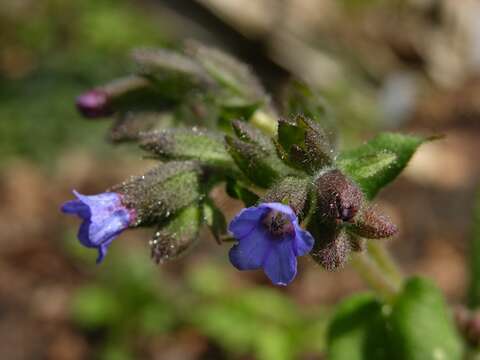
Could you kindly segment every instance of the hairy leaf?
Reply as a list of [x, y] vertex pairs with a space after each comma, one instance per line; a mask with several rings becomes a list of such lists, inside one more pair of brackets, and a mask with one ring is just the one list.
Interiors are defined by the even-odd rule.
[[361, 146], [357, 148], [340, 154], [337, 160], [337, 164], [342, 171], [353, 179], [357, 183], [368, 198], [372, 199], [378, 192], [381, 189], [396, 178], [406, 166], [418, 147], [428, 139], [419, 137], [392, 133], [383, 133]]

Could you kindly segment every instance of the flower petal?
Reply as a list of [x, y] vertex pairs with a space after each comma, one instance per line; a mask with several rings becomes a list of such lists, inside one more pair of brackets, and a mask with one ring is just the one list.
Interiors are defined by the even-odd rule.
[[238, 270], [250, 270], [257, 269], [263, 266], [266, 256], [269, 252], [271, 247], [272, 246], [262, 225], [255, 226], [245, 237], [240, 240], [238, 244], [230, 249], [229, 256], [231, 262]]
[[294, 222], [294, 225], [296, 234], [293, 247], [296, 256], [302, 256], [308, 254], [312, 250], [314, 243], [314, 239], [311, 234], [307, 231], [302, 229], [298, 224], [298, 222]]
[[129, 213], [125, 210], [118, 210], [111, 214], [107, 217], [99, 216], [94, 213], [92, 216], [91, 224], [89, 228], [89, 238], [92, 243], [99, 245], [104, 243], [110, 240], [119, 234], [128, 227], [129, 219]]
[[268, 208], [268, 209], [277, 211], [287, 215], [290, 219], [292, 221], [293, 221], [297, 218], [295, 213], [291, 207], [287, 205], [276, 202], [271, 202], [273, 203], [263, 203], [259, 206]]
[[78, 215], [80, 217], [84, 219], [89, 219], [91, 215], [89, 207], [83, 202], [79, 200], [73, 200], [67, 202], [62, 205], [61, 210], [63, 213], [70, 214]]
[[249, 234], [253, 229], [259, 222], [264, 214], [268, 211], [267, 207], [259, 206], [261, 207], [252, 207], [246, 208], [241, 210], [237, 216], [231, 221], [229, 226], [229, 230], [237, 240], [240, 240]]
[[292, 241], [286, 240], [282, 240], [284, 241], [272, 242], [273, 246], [272, 246], [264, 264], [264, 271], [271, 281], [276, 285], [280, 285], [285, 286], [293, 280], [297, 271], [297, 262], [292, 245]]
[[81, 224], [78, 232], [77, 237], [82, 245], [83, 245], [90, 248], [99, 246], [98, 245], [98, 244], [93, 243], [90, 238], [90, 230], [91, 222], [88, 220], [84, 220]]
[[108, 250], [108, 246], [110, 245], [110, 241], [108, 244], [103, 244], [99, 247], [98, 248], [98, 256], [96, 260], [96, 263], [99, 264], [101, 263], [106, 255]]

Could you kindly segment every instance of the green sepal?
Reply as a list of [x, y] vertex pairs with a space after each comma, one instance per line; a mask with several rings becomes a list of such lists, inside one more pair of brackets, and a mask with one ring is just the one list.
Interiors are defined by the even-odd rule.
[[169, 103], [158, 89], [149, 78], [141, 75], [131, 75], [115, 79], [96, 88], [96, 90], [104, 92], [108, 100], [108, 107], [114, 112], [141, 111], [159, 111], [164, 110]]
[[197, 239], [201, 222], [202, 211], [196, 203], [181, 210], [165, 224], [159, 228], [150, 242], [151, 250], [151, 255], [155, 262], [160, 263], [166, 260], [174, 259], [183, 254], [193, 246]]
[[313, 173], [318, 170], [332, 164], [333, 160], [333, 150], [326, 135], [320, 126], [312, 120], [299, 114], [292, 122], [283, 120], [278, 121], [278, 143], [277, 150], [280, 157], [292, 166], [303, 169], [309, 173]]
[[231, 123], [235, 134], [240, 140], [257, 145], [264, 151], [274, 153], [274, 145], [271, 138], [267, 136], [261, 131], [257, 128], [244, 121], [239, 120], [235, 120]]
[[274, 152], [269, 151], [254, 143], [243, 141], [226, 135], [227, 148], [238, 167], [249, 180], [256, 185], [264, 188], [268, 188], [281, 178], [285, 176], [293, 173], [292, 169], [288, 168], [277, 156]]
[[293, 145], [303, 144], [305, 140], [305, 129], [302, 127], [297, 125], [296, 123], [280, 119], [278, 123], [278, 142], [288, 154]]
[[200, 64], [191, 58], [180, 53], [165, 49], [137, 49], [131, 54], [137, 66], [137, 73], [142, 76], [147, 77], [161, 94], [165, 97], [172, 100], [179, 100], [196, 89], [202, 89], [206, 90], [214, 86], [214, 81]]
[[425, 142], [429, 140], [421, 137], [405, 135], [393, 133], [383, 133], [366, 143], [352, 150], [341, 153], [337, 160], [337, 166], [358, 184], [368, 199], [374, 198], [378, 191], [396, 178], [406, 166], [418, 147]]
[[196, 160], [202, 164], [217, 168], [233, 170], [236, 166], [232, 158], [225, 148], [225, 143], [224, 139], [221, 135], [211, 131], [201, 130], [194, 128], [192, 129], [179, 129], [165, 130], [146, 133], [141, 136], [140, 147], [164, 160]]
[[254, 205], [258, 202], [259, 196], [250, 190], [246, 187], [242, 185], [236, 180], [232, 178], [227, 178], [226, 187], [226, 191], [229, 196], [235, 199], [239, 199], [244, 203], [247, 208]]
[[295, 116], [302, 113], [304, 116], [313, 120], [324, 130], [329, 140], [330, 144], [334, 145], [337, 141], [337, 134], [333, 115], [331, 110], [328, 106], [326, 101], [320, 94], [309, 87], [305, 84], [297, 81], [292, 81], [286, 89], [284, 96], [284, 114], [288, 117]]
[[211, 199], [207, 199], [203, 204], [203, 219], [204, 223], [208, 226], [217, 242], [221, 242], [223, 237], [227, 234], [227, 223], [225, 217], [220, 209], [219, 210]]
[[323, 223], [316, 217], [316, 223], [310, 222], [308, 229], [315, 239], [315, 243], [310, 255], [312, 259], [323, 267], [326, 271], [335, 271], [343, 267], [348, 261], [352, 248], [352, 237], [345, 231], [332, 222], [328, 223]]
[[201, 173], [201, 169], [197, 162], [189, 161], [172, 161], [160, 165], [141, 176], [134, 177], [108, 190], [121, 194], [123, 204], [128, 208], [135, 210], [136, 218], [134, 226], [148, 226], [160, 223], [167, 220], [179, 210], [197, 201], [201, 196], [199, 189], [199, 177]]
[[266, 99], [265, 91], [260, 82], [247, 65], [243, 64], [233, 57], [219, 50], [201, 45], [201, 44], [191, 41], [186, 48], [186, 52], [199, 62], [206, 72], [216, 81], [218, 86], [231, 93], [232, 96], [237, 96], [250, 101], [257, 102], [262, 102]]
[[142, 133], [164, 129], [174, 125], [174, 119], [170, 112], [156, 112], [140, 111], [136, 112], [132, 111], [126, 111], [118, 114], [112, 125], [108, 134], [108, 140], [114, 143], [120, 143], [124, 142], [137, 141]]

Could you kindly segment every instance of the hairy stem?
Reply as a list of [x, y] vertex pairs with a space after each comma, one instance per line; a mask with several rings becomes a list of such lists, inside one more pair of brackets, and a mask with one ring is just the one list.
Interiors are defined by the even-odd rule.
[[352, 265], [365, 282], [379, 295], [388, 301], [392, 301], [399, 289], [399, 286], [391, 281], [377, 264], [367, 253], [363, 252], [364, 253], [355, 253], [352, 257]]
[[398, 266], [395, 262], [391, 255], [383, 244], [376, 241], [368, 241], [367, 247], [369, 254], [373, 261], [375, 261], [379, 268], [385, 272], [385, 273], [391, 280], [396, 286], [400, 287], [403, 281], [403, 276]]

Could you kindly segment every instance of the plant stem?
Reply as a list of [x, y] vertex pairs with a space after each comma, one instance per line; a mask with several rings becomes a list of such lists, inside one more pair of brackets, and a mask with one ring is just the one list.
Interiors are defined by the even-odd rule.
[[399, 286], [388, 279], [385, 274], [381, 269], [366, 252], [361, 253], [355, 253], [352, 257], [351, 263], [365, 282], [379, 295], [388, 301], [392, 301], [399, 289]]
[[378, 267], [386, 273], [390, 278], [393, 283], [398, 287], [400, 287], [403, 281], [403, 276], [399, 268], [390, 254], [383, 244], [373, 240], [374, 241], [368, 241], [367, 249], [372, 259], [377, 263]]

